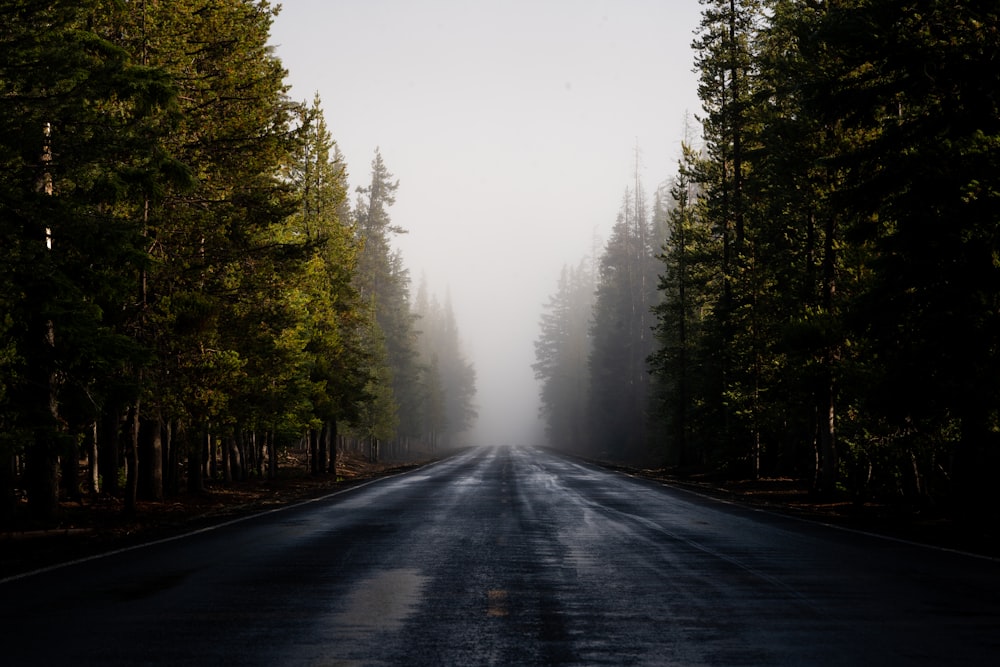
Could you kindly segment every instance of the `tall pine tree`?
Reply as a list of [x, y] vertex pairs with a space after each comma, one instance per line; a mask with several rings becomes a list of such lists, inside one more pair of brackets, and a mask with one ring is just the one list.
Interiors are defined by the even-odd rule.
[[547, 302], [540, 321], [540, 333], [534, 344], [536, 361], [532, 366], [536, 377], [540, 382], [541, 414], [546, 424], [546, 434], [549, 445], [560, 450], [582, 454], [591, 453], [589, 392], [590, 388], [589, 360], [591, 352], [590, 325], [593, 309], [595, 285], [589, 260], [583, 260], [575, 267], [563, 266], [556, 291]]
[[594, 446], [598, 453], [622, 460], [638, 460], [647, 457], [650, 440], [650, 385], [646, 361], [654, 349], [652, 308], [657, 298], [657, 253], [644, 194], [637, 177], [635, 190], [626, 190], [617, 220], [600, 261], [591, 329], [592, 344], [589, 361], [590, 379], [590, 408]]

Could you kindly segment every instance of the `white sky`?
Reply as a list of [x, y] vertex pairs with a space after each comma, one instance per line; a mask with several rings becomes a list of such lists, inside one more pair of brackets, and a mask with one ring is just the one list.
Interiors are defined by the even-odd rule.
[[606, 240], [626, 187], [632, 183], [635, 145], [641, 148], [640, 174], [648, 194], [675, 172], [686, 115], [700, 114], [691, 44], [702, 10], [697, 0], [284, 0], [271, 39], [288, 72], [294, 99], [310, 100], [319, 91], [328, 125], [347, 160], [352, 189], [367, 182], [376, 146], [400, 184], [391, 219], [410, 233], [396, 239], [416, 288], [423, 275], [441, 300], [450, 292], [466, 355], [476, 366], [480, 421], [474, 436], [477, 443], [520, 443], [535, 440], [538, 391], [531, 368], [542, 306], [555, 289], [560, 268], [592, 254], [594, 234]]

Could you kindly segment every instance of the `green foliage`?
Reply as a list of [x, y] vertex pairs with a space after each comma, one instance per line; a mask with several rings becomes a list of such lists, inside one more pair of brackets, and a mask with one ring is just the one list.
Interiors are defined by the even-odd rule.
[[[793, 474], [812, 479], [817, 493], [904, 498], [913, 505], [946, 501], [963, 512], [994, 511], [985, 472], [998, 462], [998, 343], [997, 184], [998, 73], [985, 66], [1000, 54], [997, 8], [986, 2], [926, 3], [918, 7], [895, 0], [824, 3], [772, 0], [764, 13], [755, 3], [705, 2], [704, 23], [695, 45], [706, 115], [704, 159], [685, 153], [673, 197], [657, 318], [660, 349], [651, 359], [661, 390], [672, 463], [715, 464], [763, 474]], [[692, 205], [691, 184], [699, 188]]]
[[396, 436], [399, 422], [398, 407], [393, 391], [392, 369], [389, 362], [383, 335], [372, 312], [367, 326], [363, 332], [363, 342], [369, 362], [367, 370], [367, 379], [357, 405], [358, 417], [354, 431], [363, 438], [374, 438], [378, 440], [390, 440]]
[[656, 301], [657, 273], [656, 248], [644, 194], [637, 177], [635, 191], [627, 189], [611, 236], [599, 261], [592, 320], [590, 328], [591, 344], [589, 359], [589, 393], [592, 447], [599, 453], [621, 460], [638, 460], [646, 457], [651, 437], [649, 420], [650, 386], [646, 362], [654, 348], [652, 332], [653, 318], [651, 310]]
[[551, 446], [570, 452], [587, 453], [591, 451], [589, 398], [591, 342], [589, 332], [594, 299], [594, 278], [588, 262], [584, 260], [575, 267], [564, 267], [555, 292], [546, 304], [540, 323], [540, 333], [534, 344], [536, 360], [532, 367], [536, 378], [541, 382], [541, 412], [546, 424], [546, 436]]
[[464, 358], [461, 342], [450, 299], [443, 304], [428, 296], [426, 285], [422, 284], [417, 295], [414, 311], [420, 329], [417, 342], [421, 375], [421, 415], [424, 436], [435, 444], [451, 444], [474, 424], [477, 414], [474, 398], [476, 393], [476, 380], [475, 367]]
[[[285, 443], [326, 422], [362, 423], [367, 408], [394, 411], [390, 373], [356, 284], [361, 247], [347, 203], [346, 168], [325, 124], [318, 97], [310, 108], [287, 100], [283, 70], [267, 43], [275, 10], [266, 2], [240, 0], [158, 3], [91, 2], [1, 3], [0, 120], [0, 449], [4, 455], [24, 455], [30, 471], [27, 487], [32, 504], [51, 511], [57, 491], [55, 469], [65, 443], [76, 443], [79, 431], [97, 422], [109, 482], [115, 470], [128, 469], [126, 506], [133, 506], [138, 468], [152, 463], [119, 425], [124, 414], [171, 425], [175, 437], [169, 457], [175, 479], [180, 458], [190, 453], [189, 474], [199, 484], [202, 437], [218, 432], [228, 436], [241, 429], [272, 432], [272, 442]], [[368, 214], [376, 217], [392, 200], [388, 186]], [[390, 417], [372, 430], [386, 438], [396, 426]], [[389, 278], [406, 287], [397, 261]]]
[[707, 335], [707, 324], [712, 312], [714, 294], [711, 268], [717, 249], [711, 231], [699, 209], [698, 187], [694, 179], [699, 172], [702, 157], [691, 147], [684, 144], [678, 174], [669, 191], [670, 203], [666, 205], [665, 241], [659, 259], [664, 263], [657, 287], [663, 299], [654, 308], [657, 348], [649, 358], [649, 366], [657, 381], [656, 405], [665, 440], [665, 458], [673, 465], [684, 467], [706, 463], [710, 455], [709, 447], [696, 444], [695, 440], [702, 431], [698, 422], [707, 400], [704, 374], [699, 370], [708, 367], [711, 357], [704, 345]]
[[10, 351], [3, 379], [6, 384], [3, 422], [9, 428], [32, 436], [22, 444], [29, 470], [29, 500], [40, 516], [53, 512], [57, 490], [54, 470], [64, 443], [74, 440], [63, 432], [94, 416], [114, 387], [136, 397], [138, 386], [119, 379], [123, 367], [142, 365], [147, 355], [130, 338], [125, 324], [135, 311], [139, 272], [147, 263], [141, 228], [143, 202], [151, 193], [150, 182], [161, 178], [162, 132], [177, 90], [165, 71], [136, 63], [98, 16], [112, 22], [122, 18], [118, 7], [95, 1], [75, 3], [52, 2], [39, 7], [16, 2], [0, 3], [0, 18], [7, 26], [0, 37], [5, 57], [0, 67], [0, 228], [3, 299], [9, 322], [0, 348]]
[[392, 250], [391, 237], [406, 231], [392, 223], [389, 213], [398, 185], [382, 159], [377, 149], [371, 164], [371, 178], [367, 186], [358, 188], [358, 198], [354, 211], [355, 229], [361, 249], [354, 284], [362, 300], [375, 315], [367, 324], [374, 329], [365, 333], [369, 357], [381, 359], [385, 367], [375, 366], [372, 373], [380, 385], [388, 380], [392, 387], [379, 387], [377, 392], [380, 418], [370, 413], [367, 420], [380, 422], [380, 439], [391, 439], [397, 435], [421, 437], [421, 420], [420, 371], [418, 362], [417, 333], [409, 296], [410, 278], [399, 254]]

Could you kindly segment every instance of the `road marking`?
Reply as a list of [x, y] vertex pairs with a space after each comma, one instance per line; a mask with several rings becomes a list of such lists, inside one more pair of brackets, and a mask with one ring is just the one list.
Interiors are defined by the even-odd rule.
[[[1000, 563], [1000, 557], [996, 557], [927, 543], [919, 542], [889, 535], [862, 530], [820, 520], [803, 517], [773, 509], [754, 506], [700, 492], [693, 489], [619, 470], [600, 468], [599, 469], [635, 480], [660, 486], [671, 490], [689, 494], [710, 501], [799, 522], [905, 545], [993, 562]], [[580, 463], [572, 463], [583, 468]]]
[[[787, 513], [774, 509], [752, 506], [702, 493], [692, 489], [673, 485], [668, 482], [660, 482], [661, 485], [672, 490], [682, 491], [698, 497], [760, 513], [792, 520], [799, 522], [822, 527], [919, 548], [968, 557], [992, 562], [1000, 563], [1000, 557], [996, 557], [933, 544], [915, 541], [890, 535], [873, 532], [800, 516], [791, 513]], [[621, 473], [636, 479], [646, 479], [626, 473]]]
[[703, 493], [687, 487], [675, 485], [667, 481], [647, 477], [622, 470], [607, 468], [595, 463], [573, 460], [562, 459], [563, 462], [588, 473], [603, 472], [619, 475], [639, 482], [688, 494], [710, 501], [799, 522], [822, 527], [919, 548], [977, 559], [1000, 564], [1000, 557], [991, 556], [963, 550], [910, 540], [903, 538], [863, 530], [782, 512], [775, 509], [757, 507]]
[[487, 613], [487, 617], [505, 617], [509, 615], [508, 592], [503, 589], [491, 589], [487, 591], [487, 598], [488, 602]]
[[340, 495], [355, 491], [373, 484], [405, 475], [444, 462], [439, 460], [417, 468], [402, 472], [377, 478], [318, 497], [244, 516], [184, 533], [88, 556], [1, 578], [0, 585], [9, 583], [68, 567], [138, 550], [169, 543], [217, 530], [257, 518], [302, 507], [311, 504], [321, 502]]

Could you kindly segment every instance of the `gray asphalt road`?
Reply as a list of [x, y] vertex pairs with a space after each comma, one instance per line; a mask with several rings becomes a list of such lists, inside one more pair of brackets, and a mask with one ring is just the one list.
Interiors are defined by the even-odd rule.
[[4, 640], [0, 665], [542, 665], [1000, 665], [1000, 562], [846, 532], [722, 503], [526, 449], [480, 449], [316, 502], [157, 545], [105, 557], [0, 584], [0, 619]]

